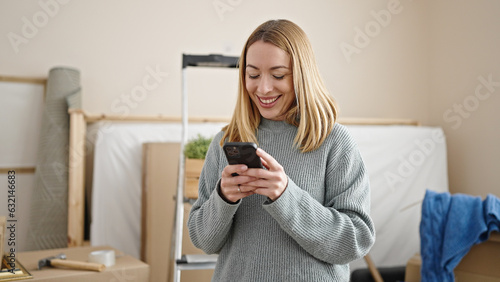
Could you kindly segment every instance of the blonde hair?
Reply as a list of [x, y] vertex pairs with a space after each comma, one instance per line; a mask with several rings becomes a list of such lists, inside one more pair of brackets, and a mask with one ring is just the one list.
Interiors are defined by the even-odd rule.
[[260, 25], [249, 37], [242, 51], [239, 64], [239, 81], [237, 103], [230, 123], [223, 128], [224, 133], [221, 143], [221, 147], [225, 141], [234, 142], [257, 142], [257, 131], [261, 118], [258, 108], [250, 99], [246, 86], [246, 56], [249, 47], [258, 40], [273, 44], [286, 52], [290, 55], [292, 65], [293, 81], [296, 99], [285, 113], [285, 120], [289, 123], [298, 127], [294, 142], [295, 146], [303, 152], [313, 151], [321, 145], [333, 128], [337, 115], [337, 106], [325, 87], [318, 70], [311, 45], [305, 33], [299, 26], [288, 20], [270, 20]]

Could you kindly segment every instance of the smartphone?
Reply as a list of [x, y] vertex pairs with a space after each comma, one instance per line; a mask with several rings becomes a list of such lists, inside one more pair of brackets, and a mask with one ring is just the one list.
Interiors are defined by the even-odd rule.
[[231, 165], [238, 164], [245, 164], [249, 168], [263, 168], [263, 166], [260, 157], [256, 154], [257, 146], [255, 143], [249, 142], [229, 142], [224, 144], [223, 149], [229, 164]]

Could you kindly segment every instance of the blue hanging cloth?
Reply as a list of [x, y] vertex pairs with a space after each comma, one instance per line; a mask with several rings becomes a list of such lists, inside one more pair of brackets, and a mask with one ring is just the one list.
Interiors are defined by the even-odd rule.
[[427, 189], [422, 206], [422, 216], [420, 225], [421, 253], [422, 260], [421, 277], [423, 282], [434, 281], [443, 282], [454, 281], [453, 271], [460, 261], [468, 252], [473, 245], [478, 244], [488, 239], [491, 232], [500, 230], [500, 199], [489, 193], [483, 202], [481, 197], [462, 194], [438, 193]]

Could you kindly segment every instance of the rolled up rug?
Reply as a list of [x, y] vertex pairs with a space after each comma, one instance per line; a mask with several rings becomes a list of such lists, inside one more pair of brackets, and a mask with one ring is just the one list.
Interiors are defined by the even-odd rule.
[[34, 190], [32, 195], [27, 245], [27, 250], [35, 250], [67, 247], [68, 195], [69, 129], [68, 100], [72, 100], [74, 104], [80, 97], [80, 74], [78, 70], [64, 67], [57, 67], [50, 70], [47, 82], [45, 102], [43, 112], [41, 132], [39, 138], [39, 148], [36, 165]]

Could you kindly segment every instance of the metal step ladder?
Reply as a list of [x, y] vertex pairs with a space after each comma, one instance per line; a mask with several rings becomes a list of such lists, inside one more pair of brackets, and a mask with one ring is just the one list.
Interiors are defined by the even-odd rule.
[[178, 183], [176, 197], [175, 221], [174, 234], [174, 282], [180, 282], [181, 272], [183, 270], [214, 269], [217, 257], [216, 255], [182, 255], [182, 248], [183, 228], [184, 216], [184, 204], [187, 200], [184, 197], [184, 190], [185, 164], [184, 147], [187, 142], [188, 130], [188, 105], [187, 82], [187, 67], [205, 67], [228, 68], [238, 68], [239, 57], [234, 57], [219, 55], [191, 55], [183, 54], [182, 67], [182, 127], [181, 144], [179, 160], [178, 177]]

